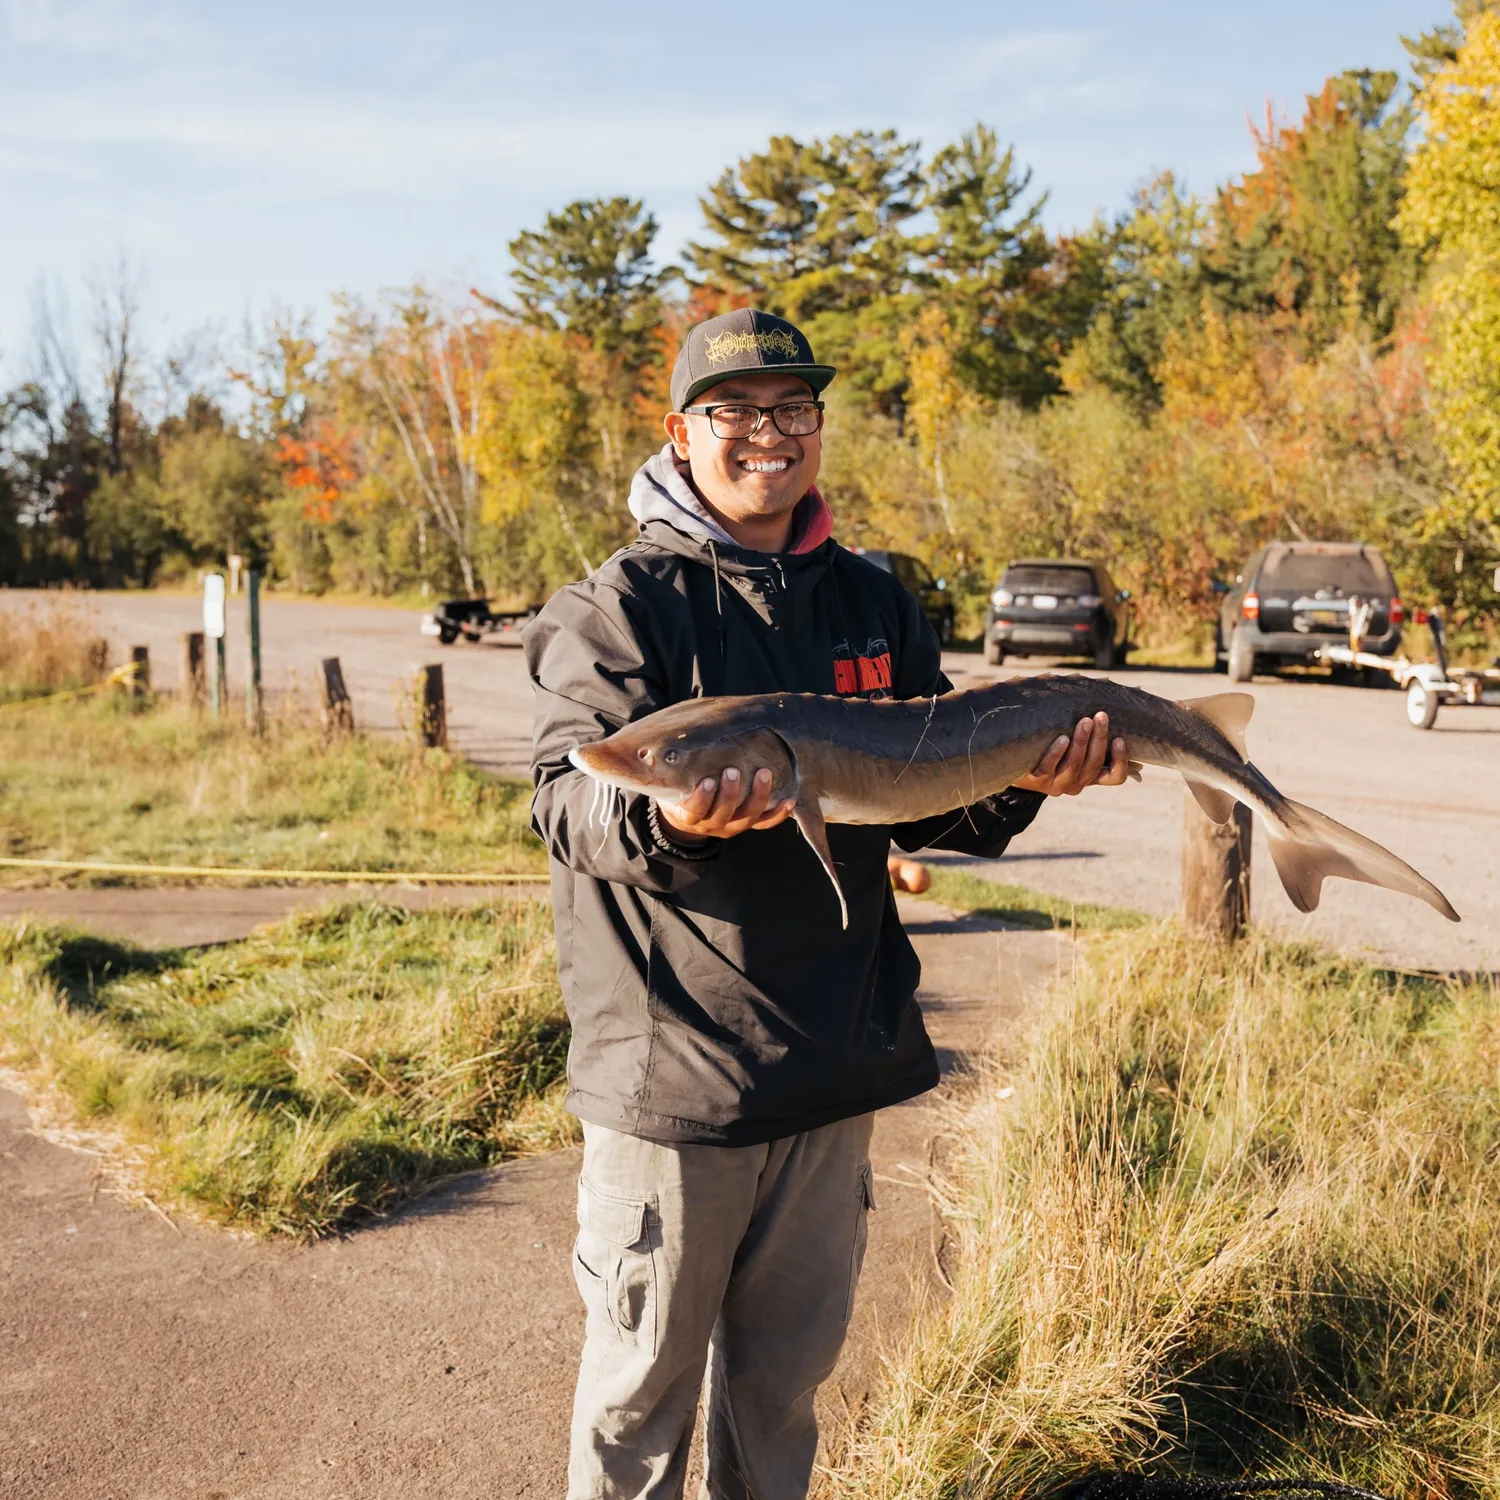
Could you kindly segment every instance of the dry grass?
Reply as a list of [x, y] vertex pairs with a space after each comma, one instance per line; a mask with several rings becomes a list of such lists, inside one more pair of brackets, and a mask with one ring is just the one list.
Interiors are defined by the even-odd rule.
[[560, 1106], [568, 1030], [556, 978], [550, 914], [543, 903], [519, 899], [487, 907], [416, 913], [373, 903], [354, 903], [280, 924], [241, 942], [195, 951], [145, 950], [56, 927], [0, 929], [0, 1063], [22, 1074], [32, 1092], [71, 1112], [72, 1123], [101, 1128], [118, 1138], [137, 1189], [239, 1228], [309, 1237], [380, 1212], [436, 1177], [565, 1143], [575, 1128]]
[[1094, 938], [1046, 1013], [1015, 1078], [991, 1080], [954, 1129], [966, 1148], [948, 1192], [954, 1291], [921, 1325], [828, 1487], [858, 1500], [1025, 1500], [1104, 1468], [1238, 1477], [1255, 1474], [1340, 1478], [1409, 1500], [1500, 1497], [1500, 1010], [1493, 988], [1404, 977], [1260, 937], [1231, 954], [1155, 927]]
[[[530, 787], [521, 781], [490, 776], [443, 750], [417, 752], [407, 743], [374, 737], [325, 736], [315, 716], [293, 700], [282, 702], [261, 739], [250, 735], [237, 715], [217, 720], [166, 699], [140, 710], [113, 692], [96, 698], [0, 713], [0, 854], [13, 857], [279, 868], [535, 873], [545, 878], [544, 851], [528, 829]], [[51, 873], [0, 870], [0, 884], [14, 886], [58, 881]], [[122, 883], [119, 877], [69, 876], [69, 883]]]
[[0, 608], [0, 703], [35, 697], [83, 687], [101, 680], [108, 671], [109, 645], [101, 635], [94, 609], [77, 597], [63, 594], [19, 608]]

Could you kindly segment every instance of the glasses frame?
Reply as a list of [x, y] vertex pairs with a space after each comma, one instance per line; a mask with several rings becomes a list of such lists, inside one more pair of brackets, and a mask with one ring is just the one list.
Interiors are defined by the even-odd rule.
[[[753, 403], [742, 401], [684, 406], [682, 410], [684, 414], [702, 415], [708, 418], [713, 435], [723, 441], [742, 441], [755, 437], [769, 416], [778, 433], [784, 436], [810, 436], [822, 429], [825, 406], [822, 401], [810, 399], [784, 402], [771, 406], [759, 406]], [[716, 413], [726, 409], [754, 410], [758, 413], [757, 421], [749, 432], [728, 437], [719, 432], [714, 419]], [[788, 407], [810, 407], [818, 413], [817, 425], [809, 433], [788, 433], [782, 426], [778, 413]]]

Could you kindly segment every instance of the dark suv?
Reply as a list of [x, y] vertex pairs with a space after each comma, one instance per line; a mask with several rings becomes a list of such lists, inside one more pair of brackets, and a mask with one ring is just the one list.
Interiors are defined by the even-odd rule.
[[1082, 655], [1092, 657], [1096, 668], [1107, 669], [1122, 663], [1128, 650], [1131, 608], [1129, 590], [1117, 590], [1103, 564], [1077, 560], [1022, 559], [1011, 561], [990, 597], [984, 637], [985, 661], [998, 666], [1008, 655]]
[[955, 610], [946, 593], [946, 580], [934, 578], [930, 570], [916, 558], [900, 552], [856, 547], [851, 550], [876, 566], [892, 574], [917, 598], [943, 646], [951, 645], [954, 633]]
[[1387, 564], [1378, 549], [1359, 543], [1276, 542], [1256, 552], [1226, 592], [1216, 630], [1216, 666], [1238, 682], [1249, 681], [1259, 665], [1309, 661], [1320, 647], [1348, 641], [1351, 599], [1371, 605], [1372, 613], [1359, 647], [1377, 655], [1394, 655], [1399, 647], [1406, 613]]

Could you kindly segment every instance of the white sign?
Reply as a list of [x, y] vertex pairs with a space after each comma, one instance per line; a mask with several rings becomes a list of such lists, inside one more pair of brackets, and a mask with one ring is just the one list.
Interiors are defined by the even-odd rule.
[[225, 580], [223, 574], [209, 573], [204, 576], [203, 625], [205, 636], [212, 638], [222, 638], [225, 634]]

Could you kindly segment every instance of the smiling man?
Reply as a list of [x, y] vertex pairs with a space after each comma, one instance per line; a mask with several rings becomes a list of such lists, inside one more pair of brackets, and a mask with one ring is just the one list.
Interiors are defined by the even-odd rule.
[[747, 309], [693, 327], [673, 372], [667, 445], [637, 473], [629, 501], [641, 534], [589, 579], [559, 591], [528, 630], [525, 645], [536, 694], [533, 824], [550, 849], [560, 971], [572, 1025], [568, 1105], [585, 1123], [573, 1272], [586, 1308], [586, 1334], [572, 1430], [569, 1500], [674, 1500], [681, 1495], [697, 1403], [706, 1381], [705, 1495], [715, 1500], [802, 1500], [817, 1447], [813, 1395], [832, 1370], [846, 1334], [874, 1196], [868, 1155], [873, 1111], [934, 1087], [939, 1069], [915, 1000], [920, 967], [900, 922], [886, 869], [891, 840], [910, 852], [931, 845], [995, 858], [1029, 824], [1045, 797], [1124, 780], [1127, 747], [1100, 721], [1083, 720], [1018, 787], [950, 815], [892, 828], [831, 825], [827, 833], [849, 906], [848, 928], [818, 860], [770, 797], [770, 772], [705, 782], [675, 810], [635, 795], [601, 825], [592, 782], [569, 762], [568, 752], [658, 708], [696, 696], [782, 691], [909, 698], [947, 691], [936, 639], [915, 601], [893, 577], [833, 542], [831, 513], [817, 489], [823, 415], [819, 396], [834, 375], [789, 322]]

